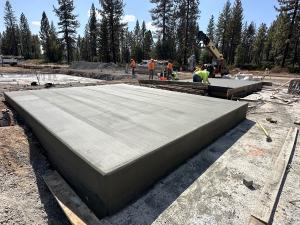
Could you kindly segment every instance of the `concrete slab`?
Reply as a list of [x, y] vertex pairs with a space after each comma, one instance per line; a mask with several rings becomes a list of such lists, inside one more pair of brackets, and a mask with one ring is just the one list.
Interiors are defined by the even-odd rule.
[[[255, 81], [241, 80], [229, 79], [213, 78], [209, 78], [210, 85], [208, 87], [208, 92], [210, 96], [214, 97], [218, 97], [225, 98], [229, 99], [233, 97], [244, 97], [248, 95], [261, 90], [263, 85], [263, 81]], [[189, 80], [182, 80], [182, 82], [193, 82], [191, 79]]]
[[8, 84], [27, 85], [31, 85], [32, 82], [36, 82], [40, 84], [41, 85], [43, 85], [47, 83], [60, 84], [81, 83], [97, 83], [102, 81], [94, 79], [93, 79], [67, 75], [61, 74], [0, 74], [0, 84]]
[[137, 197], [155, 182], [192, 156], [246, 118], [247, 104], [218, 99], [161, 90], [122, 84], [100, 86], [56, 89], [5, 93], [6, 101], [18, 111], [32, 129], [44, 147], [51, 162], [99, 218], [115, 212]]

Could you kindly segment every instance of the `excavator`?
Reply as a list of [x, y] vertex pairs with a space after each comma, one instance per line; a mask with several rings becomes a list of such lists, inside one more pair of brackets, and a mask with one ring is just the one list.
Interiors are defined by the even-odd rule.
[[229, 74], [229, 71], [225, 64], [225, 60], [223, 56], [215, 46], [213, 42], [203, 31], [199, 31], [198, 34], [197, 38], [199, 42], [203, 42], [207, 49], [213, 57], [214, 59], [212, 64], [206, 64], [206, 67], [207, 69], [210, 73], [210, 77], [215, 77], [216, 74], [220, 74], [222, 76]]

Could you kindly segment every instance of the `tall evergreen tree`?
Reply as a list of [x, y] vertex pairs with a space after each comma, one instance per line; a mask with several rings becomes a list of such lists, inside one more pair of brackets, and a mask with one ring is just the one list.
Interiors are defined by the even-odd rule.
[[253, 62], [258, 65], [262, 63], [263, 59], [265, 46], [267, 33], [267, 27], [265, 23], [262, 23], [258, 29], [253, 46]]
[[32, 57], [32, 36], [28, 23], [27, 19], [23, 13], [22, 13], [20, 17], [20, 25], [19, 23], [20, 35], [21, 53], [24, 57], [26, 59], [31, 59]]
[[287, 39], [288, 41], [288, 26], [287, 26], [289, 19], [286, 13], [280, 13], [275, 22], [275, 29], [273, 37], [272, 44], [271, 54], [274, 61], [273, 61], [275, 65], [282, 65], [285, 50], [286, 44]]
[[141, 30], [138, 19], [136, 22], [136, 25], [133, 31], [134, 42], [132, 46], [132, 57], [136, 59], [136, 61], [140, 62], [143, 58], [143, 54], [142, 37]]
[[212, 15], [209, 21], [207, 29], [207, 33], [206, 33], [209, 38], [214, 42], [215, 36], [215, 29], [214, 16]]
[[167, 38], [167, 36], [170, 30], [173, 29], [170, 25], [171, 23], [172, 13], [172, 9], [174, 5], [174, 0], [150, 0], [151, 3], [155, 4], [155, 6], [154, 8], [150, 10], [151, 16], [152, 14], [153, 25], [157, 26], [160, 30], [161, 31], [161, 35], [160, 39], [162, 40], [163, 44], [166, 42]]
[[183, 56], [180, 60], [183, 65], [187, 65], [187, 60], [190, 55], [194, 53], [194, 45], [195, 47], [197, 41], [196, 39], [198, 31], [197, 21], [199, 17], [199, 0], [183, 0], [179, 1], [180, 0], [177, 1], [178, 7], [178, 27], [177, 34], [178, 32], [179, 50], [179, 54]]
[[90, 61], [91, 57], [91, 53], [90, 40], [90, 36], [89, 25], [87, 24], [85, 28], [84, 36], [81, 41], [82, 42], [81, 45], [81, 56], [84, 61]]
[[32, 51], [32, 57], [33, 59], [37, 59], [41, 58], [41, 47], [40, 40], [38, 35], [32, 35], [31, 41], [32, 39], [32, 45], [31, 43], [32, 48], [31, 53]]
[[150, 55], [153, 45], [153, 40], [152, 33], [149, 29], [147, 32], [146, 30], [144, 41], [144, 59], [147, 59], [151, 57]]
[[57, 62], [62, 61], [63, 57], [63, 46], [60, 42], [56, 29], [53, 22], [51, 22], [49, 33], [49, 57], [51, 62]]
[[150, 11], [152, 17], [153, 25], [157, 27], [158, 28], [158, 32], [156, 33], [158, 41], [157, 42], [156, 47], [157, 57], [161, 59], [166, 59], [175, 57], [173, 56], [175, 55], [171, 52], [174, 51], [175, 47], [173, 44], [175, 38], [173, 34], [177, 32], [175, 27], [174, 24], [174, 20], [176, 20], [175, 15], [176, 14], [174, 0], [151, 0], [150, 2], [156, 5]]
[[243, 21], [243, 10], [241, 0], [235, 0], [234, 4], [232, 8], [232, 12], [230, 20], [229, 31], [229, 47], [227, 55], [229, 64], [233, 64], [234, 62], [236, 50], [241, 41]]
[[90, 55], [91, 61], [97, 61], [97, 37], [98, 31], [96, 14], [96, 10], [94, 5], [93, 3], [90, 11], [89, 28], [89, 37]]
[[227, 56], [229, 45], [229, 27], [230, 23], [229, 23], [231, 16], [231, 4], [229, 0], [227, 0], [227, 1], [224, 6], [223, 10], [219, 16], [216, 31], [216, 42], [218, 47], [221, 51], [221, 52], [224, 56], [225, 59], [227, 59], [228, 54]]
[[252, 50], [255, 37], [256, 30], [255, 26], [253, 22], [252, 21], [248, 27], [248, 24], [246, 23], [243, 30], [242, 35], [241, 43], [238, 45], [235, 56], [235, 64], [237, 65], [241, 65], [251, 63], [252, 59]]
[[[120, 38], [124, 24], [122, 24], [121, 20], [122, 20], [124, 4], [123, 5], [123, 0], [102, 0], [100, 1], [102, 8], [101, 12], [102, 16], [102, 20], [106, 23], [102, 23], [102, 25], [105, 24], [107, 25], [106, 31], [108, 36], [107, 40], [109, 41], [109, 50], [111, 54], [111, 58], [114, 63], [116, 63], [120, 57]], [[108, 53], [103, 53], [106, 54]]]
[[286, 61], [287, 58], [290, 50], [290, 43], [293, 36], [295, 27], [295, 23], [297, 19], [297, 16], [299, 16], [300, 10], [300, 4], [299, 6], [300, 0], [278, 0], [279, 6], [277, 9], [279, 12], [284, 13], [288, 16], [288, 34], [287, 39], [285, 43], [284, 51], [281, 64], [281, 67], [285, 67]]
[[58, 25], [59, 27], [59, 33], [63, 33], [63, 41], [66, 49], [67, 61], [69, 63], [71, 62], [74, 48], [74, 45], [76, 41], [76, 29], [78, 28], [79, 24], [79, 23], [76, 18], [77, 18], [77, 15], [74, 15], [73, 12], [75, 8], [73, 2], [73, 0], [58, 0], [58, 3], [59, 7], [57, 8], [54, 7], [54, 11], [58, 17], [59, 21]]
[[5, 4], [4, 13], [4, 20], [6, 29], [3, 36], [2, 53], [8, 55], [17, 55], [19, 54], [18, 49], [19, 48], [18, 31], [17, 21], [13, 10], [11, 5], [9, 1], [7, 0]]
[[45, 12], [42, 13], [41, 25], [39, 35], [40, 35], [41, 43], [43, 50], [44, 57], [48, 60], [50, 60], [50, 39], [49, 41], [50, 33], [50, 26], [48, 18]]
[[99, 44], [99, 53], [100, 61], [105, 62], [109, 62], [111, 61], [110, 52], [111, 47], [109, 46], [110, 44], [108, 28], [108, 22], [106, 16], [107, 15], [103, 15], [100, 23], [100, 27]]

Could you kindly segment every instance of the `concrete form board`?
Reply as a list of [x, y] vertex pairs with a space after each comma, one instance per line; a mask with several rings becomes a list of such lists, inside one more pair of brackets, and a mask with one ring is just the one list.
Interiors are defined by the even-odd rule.
[[156, 181], [178, 166], [205, 146], [236, 125], [246, 117], [247, 104], [218, 99], [134, 86], [119, 84], [102, 86], [56, 89], [5, 93], [6, 100], [16, 109], [30, 126], [44, 147], [51, 162], [94, 212], [100, 217], [116, 212], [144, 191]]

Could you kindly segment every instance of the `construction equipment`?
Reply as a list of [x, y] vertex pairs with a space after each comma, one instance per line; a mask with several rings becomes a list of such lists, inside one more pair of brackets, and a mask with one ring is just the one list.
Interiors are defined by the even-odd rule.
[[223, 56], [215, 46], [215, 45], [211, 39], [202, 31], [199, 31], [198, 34], [197, 38], [199, 42], [203, 42], [207, 49], [213, 57], [215, 61], [211, 64], [206, 64], [206, 69], [210, 72], [210, 76], [215, 78], [215, 74], [221, 74], [221, 76], [229, 74], [229, 71], [225, 65], [225, 61]]

